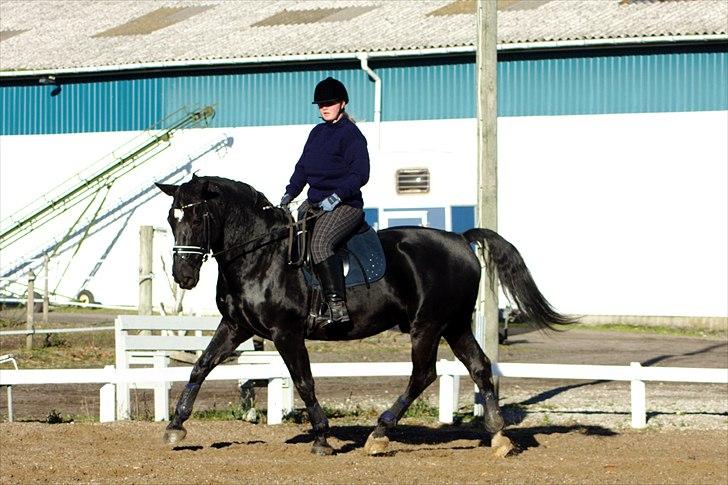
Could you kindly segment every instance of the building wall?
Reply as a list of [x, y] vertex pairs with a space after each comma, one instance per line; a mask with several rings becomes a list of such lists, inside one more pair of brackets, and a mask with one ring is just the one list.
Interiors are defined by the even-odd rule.
[[[218, 111], [211, 127], [267, 126], [316, 123], [319, 118], [308, 102], [316, 81], [331, 75], [343, 80], [351, 94], [350, 110], [358, 121], [373, 121], [374, 85], [355, 63], [321, 66], [238, 70], [224, 73], [204, 72], [193, 75], [180, 75], [133, 79], [103, 79], [63, 84], [61, 94], [51, 97], [54, 87], [35, 83], [16, 86], [4, 85], [0, 90], [0, 135], [20, 135], [143, 130], [181, 108], [214, 105]], [[632, 51], [597, 51], [584, 54], [563, 54], [549, 57], [520, 54], [501, 55], [498, 64], [499, 116], [539, 116], [728, 110], [728, 53], [725, 48], [704, 48], [690, 51], [655, 49]], [[476, 116], [475, 69], [474, 58], [465, 56], [447, 59], [371, 62], [372, 66], [382, 79], [382, 121], [472, 118]]]
[[[727, 310], [728, 184], [728, 95], [719, 88], [726, 85], [726, 52], [701, 52], [684, 54], [652, 52], [637, 60], [638, 55], [541, 59], [508, 57], [499, 64], [499, 231], [520, 249], [544, 293], [561, 311], [590, 314], [721, 316]], [[208, 128], [178, 132], [164, 153], [114, 185], [107, 201], [122, 200], [202, 153], [187, 169], [247, 181], [277, 202], [317, 114], [307, 101], [314, 82], [328, 74], [342, 78], [350, 89], [353, 111], [370, 143], [372, 179], [364, 191], [368, 218], [380, 226], [422, 220], [435, 227], [462, 230], [472, 226], [476, 193], [476, 126], [474, 117], [473, 64], [462, 59], [438, 64], [430, 62], [407, 68], [392, 62], [374, 66], [384, 81], [382, 125], [371, 123], [373, 84], [356, 68], [202, 76], [181, 76], [141, 80], [122, 80], [64, 86], [62, 95], [50, 98], [46, 86], [3, 87], [3, 135], [0, 139], [0, 215], [3, 219], [112, 150], [116, 153], [144, 128], [181, 104], [214, 101], [218, 113]], [[135, 303], [138, 226], [144, 223], [164, 228], [169, 199], [161, 194], [87, 239], [66, 272], [66, 261], [59, 256], [55, 273], [64, 275], [65, 294], [73, 295], [115, 237], [119, 237], [90, 286], [104, 303]], [[431, 171], [432, 187], [427, 195], [397, 195], [393, 181], [396, 168], [426, 167]], [[2, 266], [46, 244], [50, 234], [61, 235], [78, 215], [71, 212], [21, 247], [4, 251]], [[187, 309], [210, 311], [215, 276], [214, 263], [208, 263], [200, 286], [186, 297]], [[156, 302], [171, 298], [162, 267], [157, 267]], [[168, 255], [169, 235], [159, 234], [157, 265]], [[204, 152], [224, 138], [234, 142], [222, 151]], [[181, 171], [174, 180], [184, 180], [190, 171]]]

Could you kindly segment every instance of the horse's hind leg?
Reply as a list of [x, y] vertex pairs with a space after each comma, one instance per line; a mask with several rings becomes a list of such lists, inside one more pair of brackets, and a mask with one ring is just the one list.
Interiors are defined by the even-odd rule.
[[241, 330], [231, 321], [223, 319], [217, 329], [209, 344], [193, 367], [189, 381], [178, 399], [173, 417], [166, 429], [164, 438], [166, 443], [174, 444], [184, 439], [186, 431], [182, 424], [188, 419], [192, 412], [193, 405], [202, 383], [212, 370], [226, 358], [245, 340], [252, 336], [252, 332]]
[[488, 432], [495, 434], [502, 430], [505, 424], [498, 403], [492, 378], [491, 364], [478, 344], [468, 324], [455, 327], [449, 327], [444, 336], [457, 358], [464, 364], [473, 380], [479, 388], [484, 399], [485, 409], [485, 427]]
[[383, 453], [386, 449], [388, 444], [387, 431], [393, 428], [401, 418], [414, 400], [431, 384], [437, 379], [436, 368], [437, 349], [440, 338], [439, 328], [430, 326], [423, 329], [413, 330], [411, 334], [412, 346], [412, 356], [413, 370], [405, 393], [398, 397], [394, 405], [382, 414], [378, 419], [377, 425], [365, 445], [365, 451], [369, 454], [376, 454]]

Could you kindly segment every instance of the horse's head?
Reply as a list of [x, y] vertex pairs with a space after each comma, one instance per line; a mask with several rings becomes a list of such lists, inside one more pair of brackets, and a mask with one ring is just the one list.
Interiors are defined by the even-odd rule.
[[173, 278], [184, 289], [190, 289], [196, 286], [199, 280], [199, 275], [202, 264], [206, 260], [220, 229], [213, 207], [214, 201], [221, 195], [217, 187], [208, 180], [193, 175], [192, 180], [181, 185], [156, 184], [161, 191], [174, 198], [167, 219], [174, 234], [175, 242], [173, 249]]

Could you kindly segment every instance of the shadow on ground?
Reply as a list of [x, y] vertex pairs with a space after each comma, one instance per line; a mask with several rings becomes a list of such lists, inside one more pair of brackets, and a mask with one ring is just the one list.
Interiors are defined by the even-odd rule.
[[[445, 425], [438, 427], [430, 427], [415, 425], [400, 425], [388, 435], [391, 441], [410, 445], [420, 446], [429, 450], [436, 449], [454, 450], [459, 449], [472, 449], [478, 447], [490, 447], [490, 437], [478, 424], [461, 426]], [[539, 446], [538, 435], [545, 435], [576, 433], [591, 436], [617, 436], [616, 432], [600, 426], [586, 426], [582, 425], [554, 426], [505, 429], [504, 434], [511, 439], [516, 448], [516, 454]], [[353, 426], [331, 426], [329, 436], [346, 443], [335, 453], [340, 454], [362, 449], [373, 427], [369, 426], [351, 425]], [[313, 433], [302, 433], [287, 440], [286, 444], [313, 443]], [[412, 448], [405, 450], [396, 450], [384, 455], [389, 456], [399, 453], [410, 453], [416, 451], [420, 448]], [[473, 445], [451, 444], [460, 440], [477, 441]]]

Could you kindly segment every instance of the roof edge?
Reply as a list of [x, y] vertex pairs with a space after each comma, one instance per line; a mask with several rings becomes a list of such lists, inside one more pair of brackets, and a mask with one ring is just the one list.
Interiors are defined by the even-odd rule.
[[[477, 48], [473, 45], [417, 49], [408, 49], [381, 51], [364, 51], [337, 53], [246, 57], [239, 58], [169, 61], [116, 65], [70, 68], [0, 71], [0, 79], [27, 78], [51, 75], [108, 74], [117, 72], [144, 71], [150, 70], [237, 66], [303, 62], [352, 61], [358, 61], [363, 56], [372, 59], [416, 57], [461, 54], [475, 54]], [[622, 46], [666, 45], [695, 43], [728, 42], [728, 34], [707, 34], [705, 35], [687, 35], [575, 40], [546, 41], [522, 43], [502, 43], [497, 45], [497, 51], [502, 52], [537, 51]]]

